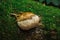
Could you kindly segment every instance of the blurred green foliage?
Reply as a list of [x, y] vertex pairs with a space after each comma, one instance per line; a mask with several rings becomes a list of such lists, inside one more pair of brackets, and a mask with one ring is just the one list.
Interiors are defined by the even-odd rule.
[[[59, 39], [60, 35], [60, 31], [59, 33], [60, 29], [60, 9], [54, 7], [44, 6], [38, 2], [37, 2], [30, 0], [1, 0], [0, 3], [0, 33], [2, 38], [0, 39], [3, 40], [21, 40], [19, 39], [24, 40], [23, 39], [22, 37], [26, 37], [23, 35], [25, 33], [19, 33], [19, 29], [16, 23], [16, 22], [15, 18], [11, 17], [10, 14], [10, 13], [15, 12], [22, 12], [20, 11], [25, 12], [25, 11], [28, 12], [26, 11], [32, 12], [36, 14], [41, 16], [42, 18], [42, 23], [44, 24], [45, 28], [44, 29], [48, 31], [51, 30], [56, 29], [59, 36], [58, 37]], [[20, 35], [19, 36], [19, 34], [20, 34]], [[20, 37], [20, 38], [19, 38], [19, 37]]]

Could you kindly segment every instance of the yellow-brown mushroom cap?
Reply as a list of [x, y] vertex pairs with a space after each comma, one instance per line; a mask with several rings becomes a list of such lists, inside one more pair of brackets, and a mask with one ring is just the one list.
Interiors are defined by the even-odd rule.
[[14, 15], [17, 19], [16, 18], [18, 26], [22, 29], [24, 30], [28, 30], [33, 28], [37, 26], [38, 26], [40, 18], [39, 17], [39, 16], [31, 12], [23, 12], [19, 13], [15, 13], [11, 14]]
[[36, 15], [31, 12], [21, 12], [19, 13], [15, 13], [11, 14], [14, 15], [17, 19], [17, 21], [21, 21], [32, 18], [32, 16]]

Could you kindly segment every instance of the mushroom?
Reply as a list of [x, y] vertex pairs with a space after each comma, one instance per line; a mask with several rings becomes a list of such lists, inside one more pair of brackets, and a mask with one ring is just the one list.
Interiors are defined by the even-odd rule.
[[37, 15], [31, 12], [21, 12], [19, 13], [12, 13], [10, 14], [16, 17], [16, 19], [17, 23], [20, 29], [21, 28], [23, 30], [29, 30], [33, 28], [37, 27], [42, 23], [38, 22], [41, 21], [41, 17], [40, 17]]

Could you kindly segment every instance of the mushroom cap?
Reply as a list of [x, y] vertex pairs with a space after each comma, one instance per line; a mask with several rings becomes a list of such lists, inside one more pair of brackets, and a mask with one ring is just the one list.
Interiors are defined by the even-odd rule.
[[16, 17], [17, 23], [20, 28], [24, 30], [28, 30], [36, 27], [39, 25], [40, 17], [37, 15], [31, 12], [23, 12], [19, 13], [13, 13], [10, 15], [14, 15]]

